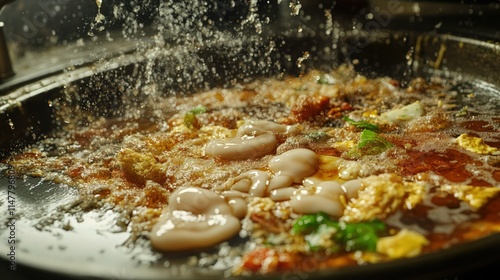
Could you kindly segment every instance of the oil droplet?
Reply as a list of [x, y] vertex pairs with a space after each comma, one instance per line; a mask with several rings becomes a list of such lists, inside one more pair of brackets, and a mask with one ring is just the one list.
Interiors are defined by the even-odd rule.
[[95, 1], [98, 9], [97, 12], [97, 14], [94, 19], [94, 22], [91, 23], [90, 31], [88, 33], [89, 36], [94, 36], [93, 30], [101, 31], [104, 30], [104, 26], [99, 24], [102, 24], [105, 19], [105, 17], [101, 12], [102, 0], [97, 0]]
[[291, 15], [294, 16], [295, 16], [299, 15], [300, 11], [302, 7], [303, 6], [299, 3], [294, 3], [292, 1], [289, 5], [289, 6], [291, 10]]
[[95, 1], [98, 8], [98, 13], [100, 13], [100, 11], [102, 4], [102, 0], [97, 0]]
[[8, 123], [9, 125], [12, 130], [16, 129], [14, 128], [14, 124], [10, 118], [8, 121]]
[[101, 12], [102, 0], [96, 0], [96, 3], [98, 10], [97, 14], [95, 18], [95, 22], [98, 23], [102, 22], [105, 18], [103, 14]]

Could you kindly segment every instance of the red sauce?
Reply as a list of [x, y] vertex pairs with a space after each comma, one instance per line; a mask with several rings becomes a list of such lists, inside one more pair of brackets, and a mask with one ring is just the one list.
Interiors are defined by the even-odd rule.
[[484, 215], [484, 219], [488, 221], [495, 222], [500, 222], [500, 195], [497, 195], [496, 197], [492, 199], [484, 206], [479, 210], [480, 214]]
[[484, 143], [492, 147], [499, 148], [500, 148], [500, 142], [492, 141], [484, 141]]
[[496, 130], [489, 122], [481, 120], [476, 120], [472, 121], [466, 121], [461, 123], [461, 126], [466, 129], [478, 132], [495, 132]]
[[460, 207], [460, 203], [461, 201], [451, 194], [447, 193], [438, 193], [432, 197], [431, 200], [432, 203], [438, 206], [446, 206], [446, 207], [451, 209], [455, 209]]
[[448, 234], [436, 233], [432, 233], [429, 235], [425, 237], [430, 241], [429, 245], [423, 248], [423, 252], [430, 252], [439, 250], [444, 247], [446, 247], [446, 245], [450, 243], [450, 237]]
[[428, 218], [427, 213], [430, 208], [427, 206], [421, 205], [419, 204], [409, 211], [405, 212], [403, 216], [401, 217], [400, 221], [404, 224], [409, 225], [416, 224], [424, 229], [431, 231], [434, 227], [434, 222], [433, 222]]
[[494, 179], [499, 182], [500, 182], [500, 170], [494, 170], [492, 174]]
[[452, 182], [464, 182], [473, 175], [465, 169], [466, 164], [473, 164], [474, 162], [469, 156], [454, 149], [447, 149], [442, 153], [431, 151], [429, 152], [413, 151], [408, 152], [411, 158], [400, 163], [403, 175], [408, 176], [415, 175], [422, 172], [430, 171], [434, 171], [435, 173], [444, 177]]
[[482, 179], [474, 178], [472, 178], [470, 184], [470, 185], [475, 186], [492, 186], [492, 184]]

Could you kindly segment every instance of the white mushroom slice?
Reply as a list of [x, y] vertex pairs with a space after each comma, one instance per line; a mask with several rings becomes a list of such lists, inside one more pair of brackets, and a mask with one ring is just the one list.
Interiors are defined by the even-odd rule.
[[269, 169], [273, 172], [278, 176], [283, 175], [291, 177], [295, 183], [301, 183], [304, 178], [313, 175], [317, 170], [320, 161], [318, 155], [314, 152], [310, 150], [306, 149], [295, 149], [286, 152], [273, 158], [269, 163]]
[[208, 143], [205, 148], [205, 153], [207, 156], [218, 157], [231, 160], [241, 160], [261, 157], [272, 152], [277, 147], [277, 138], [272, 134], [266, 133], [261, 135], [248, 137], [247, 136], [239, 138], [221, 139], [213, 140]]
[[241, 192], [246, 193], [248, 193], [252, 184], [252, 180], [249, 178], [248, 178], [241, 175], [234, 179], [234, 181], [235, 181], [231, 188], [232, 190]]
[[268, 192], [270, 192], [274, 190], [285, 188], [291, 186], [293, 183], [293, 178], [288, 176], [275, 176], [270, 180], [268, 188]]
[[296, 212], [302, 214], [310, 214], [320, 212], [324, 212], [335, 217], [340, 217], [344, 209], [344, 208], [339, 199], [340, 195], [343, 195], [344, 193], [341, 187], [337, 182], [331, 181], [325, 181], [314, 187], [307, 189], [301, 189], [294, 193], [290, 200], [290, 207]]
[[237, 136], [254, 136], [261, 135], [265, 133], [276, 133], [295, 134], [300, 131], [297, 126], [287, 126], [275, 123], [270, 121], [260, 120], [254, 121], [247, 121], [238, 129]]
[[252, 183], [251, 187], [249, 188], [248, 193], [252, 196], [262, 197], [266, 194], [267, 188], [270, 178], [269, 174], [267, 172], [255, 170], [250, 171], [245, 173], [251, 179]]
[[152, 246], [157, 249], [163, 251], [179, 251], [199, 249], [213, 246], [231, 238], [238, 233], [241, 228], [240, 220], [233, 213], [233, 209], [229, 203], [222, 196], [205, 189], [191, 187], [176, 190], [170, 197], [167, 211], [153, 227], [150, 238]]
[[287, 126], [268, 121], [259, 120], [261, 121], [248, 121], [238, 129], [236, 138], [222, 139], [213, 140], [208, 143], [205, 148], [205, 153], [207, 156], [218, 157], [233, 160], [240, 160], [261, 157], [274, 151], [278, 143], [275, 134], [282, 133], [291, 134], [295, 134], [300, 131], [298, 127], [294, 126]]
[[312, 195], [306, 192], [299, 192], [291, 197], [290, 201], [290, 205], [294, 212], [301, 214], [311, 214], [319, 212], [324, 212], [332, 216], [337, 218], [341, 216], [344, 209], [340, 201], [336, 201], [329, 198], [318, 195]]
[[405, 122], [416, 118], [424, 115], [424, 108], [422, 104], [418, 101], [410, 104], [406, 106], [388, 111], [381, 114], [380, 117], [382, 119], [396, 124]]
[[234, 215], [236, 217], [239, 219], [243, 219], [245, 216], [247, 212], [247, 203], [245, 199], [241, 198], [229, 198], [231, 199], [226, 199], [227, 202], [231, 208]]
[[230, 190], [222, 192], [222, 194], [226, 199], [241, 198], [243, 199], [249, 197], [248, 193], [242, 192], [243, 191], [233, 190]]
[[313, 187], [318, 185], [322, 182], [325, 182], [321, 179], [313, 176], [314, 177], [308, 177], [303, 180], [302, 185], [306, 188], [308, 188]]
[[250, 170], [238, 176], [234, 179], [234, 183], [231, 188], [232, 191], [238, 191], [246, 193], [250, 196], [257, 197], [264, 197], [269, 193], [268, 188], [271, 178], [270, 174], [268, 172], [257, 170]]
[[358, 191], [361, 187], [361, 179], [353, 179], [355, 180], [350, 180], [342, 184], [341, 187], [346, 194], [348, 198], [356, 198], [358, 195]]
[[355, 197], [357, 197], [357, 192], [361, 185], [361, 181], [358, 179], [348, 181], [341, 185], [341, 184], [335, 181], [324, 181], [312, 180], [308, 177], [308, 186], [295, 192], [290, 199], [290, 207], [296, 212], [302, 214], [309, 214], [319, 212], [324, 212], [337, 218], [341, 216], [344, 210], [344, 205], [341, 201], [341, 197], [343, 196], [348, 199]]
[[274, 201], [285, 201], [290, 200], [290, 198], [297, 189], [293, 187], [287, 187], [283, 188], [277, 189], [271, 191], [269, 195], [269, 199], [270, 198]]
[[345, 194], [340, 184], [334, 181], [326, 181], [319, 184], [316, 189], [315, 194], [328, 198], [332, 200], [339, 200], [339, 196], [343, 195]]
[[313, 151], [306, 149], [294, 149], [274, 157], [270, 162], [268, 166], [273, 173], [257, 170], [252, 170], [244, 173], [233, 179], [231, 190], [246, 193], [250, 196], [255, 197], [263, 197], [268, 196], [275, 201], [280, 201], [289, 200], [295, 188], [291, 186], [295, 183], [301, 183], [306, 177], [316, 173], [319, 163], [319, 157]]
[[227, 190], [229, 191], [224, 191], [222, 194], [231, 208], [233, 213], [237, 218], [242, 219], [244, 218], [247, 212], [247, 200], [245, 200], [249, 197], [248, 193], [243, 192], [236, 190]]

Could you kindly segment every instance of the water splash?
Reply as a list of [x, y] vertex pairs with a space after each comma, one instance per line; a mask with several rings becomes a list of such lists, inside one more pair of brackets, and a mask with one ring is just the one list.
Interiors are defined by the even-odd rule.
[[[108, 90], [101, 90], [101, 96], [84, 107], [93, 108], [99, 100], [105, 100], [111, 95], [119, 95], [125, 108], [122, 113], [138, 118], [145, 111], [140, 108], [158, 108], [161, 99], [174, 95], [185, 94], [214, 87], [230, 87], [250, 81], [258, 77], [294, 73], [299, 74], [308, 71], [311, 65], [319, 61], [331, 61], [337, 49], [337, 43], [339, 35], [338, 26], [330, 7], [318, 8], [320, 17], [312, 18], [309, 13], [311, 5], [294, 0], [285, 1], [279, 0], [265, 2], [256, 0], [235, 0], [231, 2], [203, 0], [182, 1], [166, 0], [135, 0], [125, 3], [106, 3], [106, 8], [101, 0], [96, 0], [97, 12], [89, 35], [111, 42], [136, 41], [136, 55], [142, 57], [136, 69], [125, 76], [114, 71], [99, 74], [92, 78], [91, 86]], [[118, 20], [121, 25], [118, 33], [98, 33]], [[319, 36], [325, 36], [320, 46], [315, 40], [308, 41], [302, 38]], [[153, 17], [148, 25], [142, 24], [140, 17]], [[147, 114], [154, 114], [161, 109], [152, 109]], [[323, 64], [334, 68], [334, 64], [328, 62]], [[111, 108], [103, 114], [109, 114], [115, 108]], [[303, 45], [295, 46], [296, 41]], [[114, 86], [109, 86], [111, 80]]]
[[99, 31], [103, 31], [105, 28], [104, 24], [105, 20], [105, 16], [101, 13], [102, 0], [95, 0], [95, 1], [97, 8], [97, 13], [95, 17], [93, 22], [91, 24], [90, 29], [88, 33], [89, 36], [94, 36], [93, 30]]

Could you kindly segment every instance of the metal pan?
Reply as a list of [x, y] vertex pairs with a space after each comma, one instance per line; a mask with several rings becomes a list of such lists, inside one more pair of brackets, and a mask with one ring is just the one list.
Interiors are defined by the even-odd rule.
[[[121, 85], [144, 79], [161, 82], [157, 90], [184, 93], [217, 86], [230, 86], [236, 82], [248, 81], [258, 77], [282, 74], [296, 74], [316, 68], [331, 68], [341, 63], [352, 63], [358, 71], [372, 77], [386, 75], [405, 80], [415, 77], [436, 75], [457, 80], [456, 90], [462, 95], [474, 90], [484, 102], [500, 100], [499, 58], [500, 48], [498, 44], [462, 37], [429, 33], [380, 30], [377, 34], [347, 34], [340, 40], [322, 36], [289, 37], [285, 34], [277, 35], [255, 46], [254, 42], [215, 44], [194, 49], [176, 48], [167, 49], [151, 57], [138, 52], [117, 56], [105, 62], [98, 62], [36, 81], [12, 91], [0, 99], [0, 158], [4, 159], [38, 140], [59, 127], [52, 101], [66, 99], [79, 103], [81, 109], [97, 116], [118, 116], [125, 108], [121, 107], [121, 96], [129, 93]], [[15, 262], [17, 272], [8, 272], [10, 279], [29, 279], [48, 276], [52, 279], [219, 279], [225, 277], [219, 270], [193, 270], [187, 266], [193, 256], [184, 254], [160, 255], [141, 243], [131, 247], [123, 245], [131, 233], [116, 225], [122, 214], [104, 209], [88, 209], [73, 188], [34, 178], [8, 176], [16, 171], [10, 171], [7, 161], [0, 165], [3, 175], [0, 179], [0, 206], [5, 210], [8, 206], [8, 188], [15, 189], [14, 217], [4, 210], [0, 213], [0, 247], [3, 271]], [[438, 252], [413, 258], [368, 266], [316, 271], [313, 266], [309, 271], [294, 271], [285, 275], [268, 275], [251, 279], [361, 279], [365, 278], [388, 279], [436, 279], [455, 276], [468, 271], [487, 268], [500, 263], [500, 233], [474, 242]], [[194, 64], [180, 64], [188, 56], [193, 63], [201, 62], [216, 71], [183, 83], [178, 83], [175, 78], [187, 76]], [[259, 59], [271, 60], [273, 67], [264, 69], [257, 64], [248, 66], [244, 74], [238, 70], [250, 52]], [[295, 63], [307, 52], [312, 59], [306, 59], [300, 64]], [[10, 238], [16, 240], [14, 251], [7, 242]], [[337, 51], [327, 51], [334, 43], [338, 45]], [[264, 46], [275, 45], [270, 53]], [[229, 242], [235, 245], [242, 241], [235, 239]], [[176, 68], [167, 66], [173, 64], [182, 65]], [[500, 105], [495, 111], [500, 114]]]

